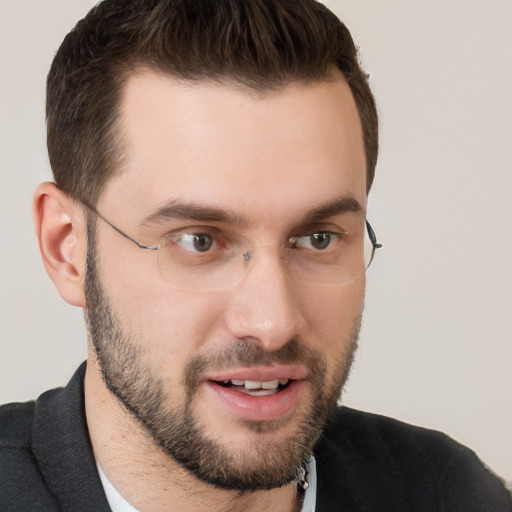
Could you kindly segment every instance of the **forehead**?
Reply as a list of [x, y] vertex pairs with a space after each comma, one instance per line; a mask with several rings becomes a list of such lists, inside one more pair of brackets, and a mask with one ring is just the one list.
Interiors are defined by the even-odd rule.
[[120, 111], [121, 123], [120, 132], [124, 154], [122, 170], [107, 185], [99, 202], [114, 206], [131, 205], [129, 215], [146, 215], [159, 204], [172, 200], [190, 202], [216, 207], [225, 207], [251, 217], [251, 208], [262, 216], [266, 213], [295, 215], [308, 208], [342, 195], [350, 195], [365, 205], [366, 168], [362, 131], [356, 107], [350, 89], [339, 73], [333, 80], [306, 84], [292, 84], [276, 91], [260, 93], [236, 86], [203, 81], [179, 81], [171, 77], [151, 72], [143, 72], [130, 77], [125, 87]]

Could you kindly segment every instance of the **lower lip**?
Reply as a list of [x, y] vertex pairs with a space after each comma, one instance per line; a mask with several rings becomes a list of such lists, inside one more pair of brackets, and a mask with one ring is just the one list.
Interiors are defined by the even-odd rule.
[[237, 418], [249, 421], [269, 421], [278, 419], [289, 413], [297, 406], [303, 389], [306, 384], [306, 380], [293, 380], [283, 389], [276, 394], [264, 396], [253, 396], [236, 391], [231, 388], [222, 386], [212, 381], [207, 381], [205, 384], [207, 389], [210, 390], [226, 409]]

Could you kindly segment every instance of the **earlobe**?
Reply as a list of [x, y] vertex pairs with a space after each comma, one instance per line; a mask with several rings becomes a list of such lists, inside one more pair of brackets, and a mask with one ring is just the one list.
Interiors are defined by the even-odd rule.
[[79, 307], [85, 307], [84, 282], [87, 245], [85, 223], [81, 208], [66, 194], [59, 189], [52, 183], [42, 183], [36, 190], [33, 201], [33, 217], [43, 263], [48, 274], [54, 283], [59, 293], [66, 302]]

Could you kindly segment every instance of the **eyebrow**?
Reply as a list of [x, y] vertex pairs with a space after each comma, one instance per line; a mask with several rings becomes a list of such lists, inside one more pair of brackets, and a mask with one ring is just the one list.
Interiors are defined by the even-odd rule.
[[[235, 213], [230, 210], [199, 205], [194, 203], [190, 203], [177, 200], [170, 200], [158, 208], [143, 219], [143, 224], [157, 223], [163, 223], [173, 220], [191, 220], [201, 222], [215, 222], [228, 224], [236, 227], [243, 228], [247, 227], [249, 223], [248, 219], [244, 216]], [[329, 201], [307, 212], [303, 217], [303, 223], [313, 223], [334, 216], [350, 212], [355, 213], [362, 213], [364, 211], [361, 205], [356, 199], [351, 196], [342, 196]]]
[[303, 218], [303, 223], [312, 223], [321, 221], [330, 217], [347, 213], [364, 213], [364, 210], [360, 203], [352, 196], [343, 196], [334, 199], [313, 209], [305, 214]]
[[248, 226], [248, 222], [246, 218], [228, 210], [213, 207], [209, 207], [177, 200], [172, 200], [157, 208], [155, 211], [144, 218], [143, 224], [150, 223], [164, 223], [173, 220], [192, 220], [202, 222], [216, 222], [229, 224], [241, 228]]

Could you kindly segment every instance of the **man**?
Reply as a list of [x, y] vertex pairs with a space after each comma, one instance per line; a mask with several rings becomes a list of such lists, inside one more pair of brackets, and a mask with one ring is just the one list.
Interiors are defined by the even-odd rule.
[[34, 216], [44, 265], [64, 300], [84, 309], [88, 330], [88, 359], [65, 389], [47, 392], [34, 403], [5, 405], [0, 411], [1, 439], [0, 510], [194, 510], [270, 511], [389, 510], [511, 510], [510, 499], [498, 479], [491, 475], [471, 452], [442, 435], [336, 406], [354, 355], [363, 306], [365, 271], [379, 245], [364, 213], [377, 157], [377, 118], [375, 105], [348, 30], [320, 3], [304, 0], [111, 0], [104, 1], [79, 23], [63, 42], [49, 73], [47, 104], [48, 147], [56, 184], [43, 183], [34, 194]]

